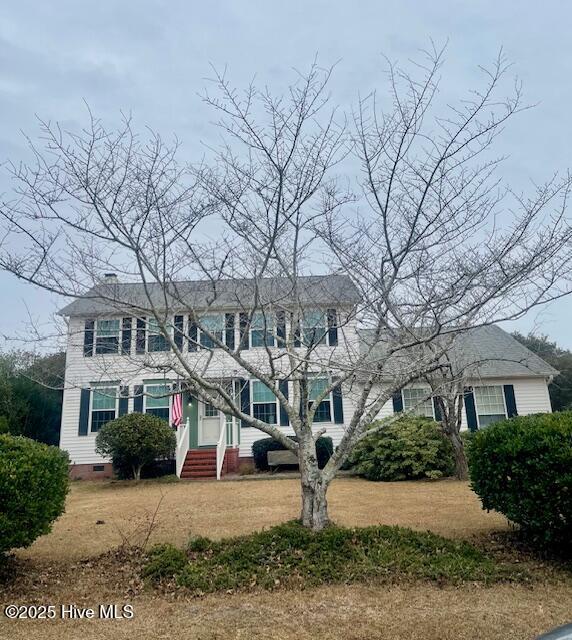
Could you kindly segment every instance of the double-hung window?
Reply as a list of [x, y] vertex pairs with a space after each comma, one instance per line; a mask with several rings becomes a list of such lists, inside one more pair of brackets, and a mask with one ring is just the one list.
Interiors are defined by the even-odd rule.
[[158, 417], [170, 423], [170, 400], [171, 396], [168, 384], [145, 384], [144, 407], [144, 413], [150, 414]]
[[147, 348], [148, 352], [162, 352], [169, 351], [170, 346], [168, 340], [163, 334], [156, 319], [154, 318], [148, 318], [148, 327]]
[[325, 311], [316, 309], [312, 310], [309, 309], [304, 311], [302, 319], [302, 340], [304, 345], [309, 346], [314, 346], [327, 343], [328, 326], [327, 325], [327, 315]]
[[507, 415], [503, 390], [502, 385], [489, 385], [485, 386], [474, 386], [474, 392], [479, 429], [485, 427], [497, 421], [505, 419]]
[[254, 380], [252, 383], [252, 411], [253, 417], [269, 424], [277, 424], [277, 399], [272, 390], [267, 387], [264, 383]]
[[[328, 379], [324, 377], [314, 377], [309, 379], [308, 384], [308, 390], [309, 406], [310, 408], [321, 395], [329, 385]], [[332, 422], [332, 408], [331, 391], [319, 404], [314, 415], [314, 422]]]
[[214, 340], [202, 329], [205, 329], [221, 343], [223, 342], [224, 328], [225, 321], [224, 314], [208, 314], [200, 317], [200, 324], [201, 328], [200, 333], [200, 343], [202, 347], [212, 349], [217, 346]]
[[430, 396], [431, 391], [427, 388], [405, 388], [402, 390], [403, 404], [404, 411], [409, 411], [414, 414], [434, 419], [434, 409], [432, 400]]
[[120, 341], [120, 319], [101, 319], [96, 321], [95, 328], [95, 354], [103, 354], [118, 353]]
[[219, 416], [219, 410], [211, 404], [205, 403], [204, 410], [204, 417], [210, 418], [214, 418]]
[[262, 312], [257, 312], [253, 314], [251, 324], [251, 347], [261, 347], [266, 346], [271, 347], [275, 345], [274, 324], [274, 318], [273, 314], [266, 314]]
[[98, 432], [103, 425], [117, 417], [119, 394], [119, 390], [118, 386], [101, 386], [93, 387], [91, 395], [91, 409], [90, 414], [91, 432]]

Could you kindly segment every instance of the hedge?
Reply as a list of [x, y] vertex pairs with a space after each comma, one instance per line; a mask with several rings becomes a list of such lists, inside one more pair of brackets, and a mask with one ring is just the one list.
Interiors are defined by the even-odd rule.
[[[285, 450], [285, 447], [280, 443], [272, 438], [264, 438], [254, 442], [252, 446], [252, 451], [255, 467], [261, 471], [268, 471], [269, 469], [267, 458], [267, 453], [270, 451]], [[316, 451], [319, 468], [323, 468], [327, 463], [333, 453], [334, 448], [332, 438], [325, 436], [321, 436], [316, 442]], [[297, 441], [297, 436], [289, 436], [292, 440]]]
[[[349, 464], [357, 473], [370, 480], [385, 481], [411, 480], [425, 478], [434, 479], [451, 475], [454, 470], [452, 448], [448, 440], [444, 437], [438, 424], [427, 418], [407, 415], [369, 435], [359, 442], [350, 457]], [[380, 423], [374, 423], [371, 427], [375, 427]]]
[[54, 520], [64, 512], [66, 497], [69, 485], [68, 475], [69, 459], [67, 454], [56, 447], [43, 444], [24, 437], [1, 434], [0, 439], [0, 554], [14, 548], [27, 547], [39, 536], [50, 532]]
[[561, 412], [517, 417], [497, 423], [475, 434], [468, 449], [471, 486], [480, 498], [484, 509], [498, 511], [517, 524], [536, 541], [542, 544], [571, 544], [572, 536], [572, 412]]

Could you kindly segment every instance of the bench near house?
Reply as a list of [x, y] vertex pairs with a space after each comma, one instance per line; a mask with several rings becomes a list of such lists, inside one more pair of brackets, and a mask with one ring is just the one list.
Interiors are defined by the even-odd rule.
[[[143, 285], [119, 283], [111, 273], [102, 284], [59, 311], [69, 322], [60, 447], [70, 453], [72, 478], [111, 477], [111, 462], [95, 454], [95, 437], [102, 424], [128, 412], [151, 413], [172, 422], [171, 386], [174, 382], [169, 373], [170, 348], [152, 318], [143, 318], [131, 310], [145, 307]], [[551, 411], [547, 384], [556, 371], [498, 327], [492, 326], [471, 330], [466, 337], [467, 349], [481, 360], [491, 359], [479, 370], [478, 379], [470, 381], [471, 392], [463, 414], [463, 428], [478, 429], [507, 416]], [[255, 428], [246, 427], [183, 390], [183, 427], [179, 427], [177, 472], [183, 477], [215, 477], [218, 460], [222, 474], [236, 471], [240, 462], [251, 461], [252, 442], [266, 436]], [[279, 349], [279, 339], [288, 334], [287, 292], [281, 298], [281, 306], [270, 323], [255, 315], [246, 336], [244, 319], [250, 293], [247, 281], [219, 281], [217, 296], [213, 302], [211, 284], [199, 281], [178, 283], [195, 314], [201, 317], [200, 323], [232, 350], [241, 343], [245, 357], [256, 363], [267, 348]], [[360, 297], [349, 279], [338, 275], [303, 277], [305, 292], [301, 300], [304, 306], [302, 340], [305, 332], [321, 336], [320, 345], [325, 361], [331, 352], [338, 360], [363, 345], [368, 335], [359, 329], [352, 313]], [[243, 411], [293, 433], [275, 396], [267, 387], [238, 369], [235, 361], [220, 349], [211, 350], [213, 342], [197, 328], [188, 314], [173, 312], [174, 341], [187, 360], [198, 366], [209, 353], [208, 370], [216, 380], [224, 379], [230, 390], [239, 395]], [[357, 388], [337, 388], [317, 407], [315, 429], [324, 429], [336, 445], [342, 437], [346, 421], [351, 417]], [[381, 409], [380, 416], [414, 408], [415, 412], [435, 418], [434, 405], [422, 384], [410, 384]], [[276, 277], [262, 283], [274, 292], [287, 284]], [[315, 378], [313, 388], [316, 395], [328, 380]], [[292, 384], [282, 379], [280, 390], [287, 396]], [[155, 295], [160, 299], [161, 292], [158, 286]]]

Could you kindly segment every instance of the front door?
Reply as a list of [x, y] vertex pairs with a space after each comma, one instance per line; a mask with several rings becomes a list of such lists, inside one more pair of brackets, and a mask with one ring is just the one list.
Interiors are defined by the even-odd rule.
[[210, 405], [201, 402], [201, 412], [199, 421], [198, 440], [198, 445], [203, 446], [216, 445], [218, 441], [220, 433], [220, 418], [219, 411]]

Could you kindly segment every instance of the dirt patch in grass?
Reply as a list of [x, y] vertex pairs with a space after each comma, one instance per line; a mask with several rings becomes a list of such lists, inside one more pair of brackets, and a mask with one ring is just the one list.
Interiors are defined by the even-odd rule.
[[[300, 501], [298, 480], [266, 480], [231, 482], [183, 482], [164, 484], [146, 480], [136, 485], [129, 482], [74, 482], [66, 507], [66, 513], [56, 522], [52, 533], [37, 540], [30, 549], [19, 552], [22, 557], [50, 559], [77, 559], [98, 555], [120, 545], [126, 537], [133, 545], [141, 541], [152, 513], [163, 496], [151, 542], [169, 542], [182, 547], [192, 533], [215, 539], [248, 533], [298, 517]], [[506, 519], [497, 514], [488, 514], [481, 509], [478, 499], [466, 483], [449, 480], [428, 482], [375, 483], [355, 478], [344, 478], [335, 480], [329, 492], [330, 513], [335, 522], [343, 526], [398, 525], [422, 531], [429, 530], [446, 537], [467, 539], [507, 527]]]

